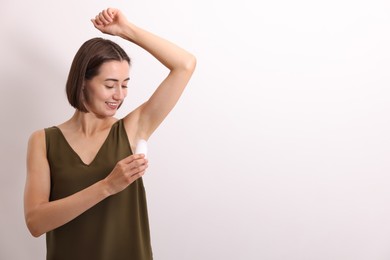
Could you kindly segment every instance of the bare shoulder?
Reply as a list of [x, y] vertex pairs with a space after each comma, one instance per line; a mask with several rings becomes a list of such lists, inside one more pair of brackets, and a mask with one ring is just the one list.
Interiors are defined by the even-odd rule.
[[36, 152], [39, 150], [45, 150], [45, 130], [43, 129], [35, 131], [30, 135], [30, 137], [28, 143], [28, 150], [30, 151], [32, 150]]
[[49, 171], [49, 167], [46, 154], [45, 130], [43, 129], [32, 133], [28, 142], [27, 155], [27, 172], [28, 176], [38, 176], [42, 177], [42, 174], [47, 174]]
[[29, 139], [29, 143], [35, 143], [39, 142], [37, 143], [44, 141], [45, 137], [45, 131], [44, 129], [40, 129], [35, 131], [31, 134]]

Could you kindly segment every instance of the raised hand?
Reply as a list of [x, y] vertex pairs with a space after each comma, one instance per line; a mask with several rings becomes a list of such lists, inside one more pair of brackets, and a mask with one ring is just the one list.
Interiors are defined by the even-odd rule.
[[91, 21], [97, 29], [104, 33], [116, 36], [119, 36], [123, 34], [125, 26], [126, 26], [128, 22], [126, 18], [122, 13], [120, 10], [113, 8], [107, 8], [99, 13], [94, 19], [91, 19]]

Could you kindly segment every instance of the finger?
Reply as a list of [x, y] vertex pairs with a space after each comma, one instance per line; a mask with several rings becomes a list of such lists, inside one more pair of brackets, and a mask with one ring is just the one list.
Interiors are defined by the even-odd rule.
[[98, 16], [99, 17], [99, 21], [104, 25], [110, 24], [109, 23], [104, 17], [103, 13], [101, 11]]
[[135, 160], [132, 163], [128, 164], [128, 168], [131, 170], [137, 170], [138, 168], [147, 167], [148, 165], [148, 161], [145, 159], [141, 159], [143, 158]]
[[97, 28], [101, 25], [98, 25], [95, 19], [91, 19], [91, 21], [95, 27], [96, 28]]
[[108, 11], [108, 8], [107, 10], [103, 10], [102, 14], [105, 20], [109, 23], [111, 23], [113, 20], [111, 16]]
[[97, 15], [96, 15], [95, 19], [98, 24], [98, 25], [103, 26], [104, 26], [106, 22], [105, 23], [104, 18], [102, 14], [100, 13]]
[[114, 19], [115, 15], [116, 9], [112, 8], [107, 8], [107, 13], [110, 15], [111, 19]]
[[144, 169], [140, 169], [139, 171], [133, 172], [130, 173], [130, 178], [135, 177], [137, 177], [138, 178], [143, 176], [146, 172], [146, 168]]
[[99, 15], [96, 15], [95, 19], [94, 20], [97, 25], [100, 26], [104, 25], [104, 24], [101, 20]]
[[128, 164], [126, 171], [127, 172], [131, 175], [140, 171], [146, 170], [148, 167], [148, 162], [145, 160], [141, 159], [133, 161], [131, 164]]
[[135, 160], [141, 159], [145, 157], [143, 154], [134, 154], [132, 155], [131, 155], [121, 160], [121, 162], [126, 163], [124, 164], [129, 164]]
[[141, 171], [143, 172], [140, 172], [130, 176], [129, 181], [131, 183], [132, 183], [136, 180], [142, 177], [143, 175], [144, 177], [145, 171]]

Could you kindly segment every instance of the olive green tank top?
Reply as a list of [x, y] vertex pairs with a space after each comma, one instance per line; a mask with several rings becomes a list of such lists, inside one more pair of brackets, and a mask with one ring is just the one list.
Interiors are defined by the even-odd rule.
[[[151, 247], [146, 198], [142, 178], [134, 182], [123, 191], [107, 198], [66, 224], [51, 231], [46, 234], [47, 254], [47, 260], [153, 260]], [[58, 127], [45, 128], [47, 156], [50, 168], [51, 184], [50, 201], [58, 200], [73, 194], [105, 178], [112, 170], [118, 161], [132, 154], [128, 138], [122, 120], [120, 120], [113, 124], [108, 136], [92, 162], [88, 165], [83, 162], [76, 152], [72, 148]]]

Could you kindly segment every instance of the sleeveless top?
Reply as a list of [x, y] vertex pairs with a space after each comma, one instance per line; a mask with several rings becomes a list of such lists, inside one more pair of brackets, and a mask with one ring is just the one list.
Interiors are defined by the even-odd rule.
[[[139, 178], [122, 191], [105, 199], [71, 221], [51, 231], [46, 233], [47, 260], [153, 260], [150, 238], [146, 198], [142, 178]], [[71, 195], [90, 186], [106, 177], [112, 170], [118, 161], [132, 154], [129, 141], [122, 120], [113, 123], [108, 136], [92, 162], [88, 165], [83, 162], [76, 152], [72, 149], [59, 128], [55, 127], [45, 128], [47, 156], [50, 168], [51, 184], [50, 201], [57, 200]]]

